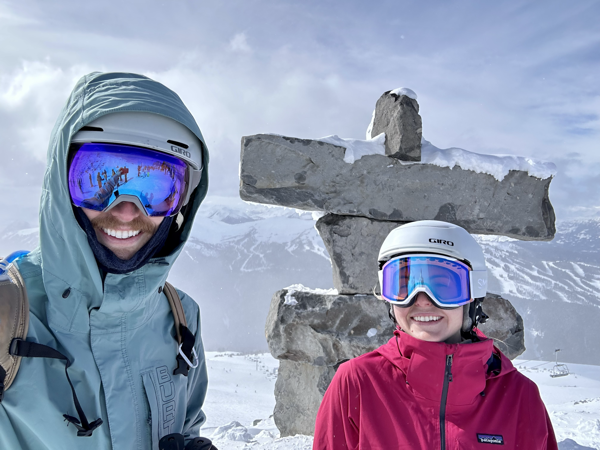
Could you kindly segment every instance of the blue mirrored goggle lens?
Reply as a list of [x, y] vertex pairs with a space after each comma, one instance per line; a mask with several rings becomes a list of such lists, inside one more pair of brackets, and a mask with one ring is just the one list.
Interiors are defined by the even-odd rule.
[[103, 212], [119, 195], [130, 195], [138, 197], [149, 216], [169, 216], [177, 213], [181, 207], [187, 186], [186, 182], [187, 166], [182, 160], [168, 154], [144, 148], [117, 144], [85, 143], [74, 154], [69, 169], [69, 190], [74, 205]]
[[383, 266], [382, 295], [387, 300], [398, 302], [404, 301], [419, 287], [427, 287], [435, 297], [435, 299], [443, 305], [453, 305], [468, 302], [470, 297], [469, 267], [460, 262], [432, 256], [410, 256], [394, 258]]

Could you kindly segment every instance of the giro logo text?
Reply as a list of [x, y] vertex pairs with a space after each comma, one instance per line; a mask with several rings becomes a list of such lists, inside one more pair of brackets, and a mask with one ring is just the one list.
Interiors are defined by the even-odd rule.
[[183, 149], [172, 145], [171, 147], [173, 151], [182, 155], [188, 158], [191, 158], [191, 153]]
[[491, 444], [500, 445], [504, 445], [503, 436], [499, 435], [481, 434], [477, 434], [477, 438], [479, 443]]
[[434, 243], [447, 245], [450, 246], [454, 246], [454, 243], [451, 241], [438, 239], [430, 238], [429, 241], [430, 243]]
[[166, 365], [156, 368], [156, 372], [158, 380], [160, 396], [159, 400], [160, 408], [160, 415], [162, 423], [163, 433], [165, 434], [171, 434], [173, 425], [175, 421], [175, 413], [176, 409], [175, 398], [175, 386], [171, 378], [171, 375]]

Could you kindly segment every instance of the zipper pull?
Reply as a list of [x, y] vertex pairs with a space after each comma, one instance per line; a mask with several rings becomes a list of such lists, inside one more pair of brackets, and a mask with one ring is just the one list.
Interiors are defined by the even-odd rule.
[[453, 381], [451, 369], [453, 360], [453, 355], [451, 354], [446, 356], [446, 375], [448, 379], [451, 383], [452, 379]]

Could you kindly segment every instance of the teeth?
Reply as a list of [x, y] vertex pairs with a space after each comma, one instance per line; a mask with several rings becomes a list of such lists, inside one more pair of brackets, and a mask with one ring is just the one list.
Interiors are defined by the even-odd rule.
[[102, 228], [105, 233], [118, 239], [125, 239], [138, 235], [140, 232], [140, 230], [124, 230], [126, 231], [120, 230], [116, 230]]
[[442, 318], [439, 316], [417, 316], [413, 317], [413, 320], [423, 322], [427, 322], [440, 320]]

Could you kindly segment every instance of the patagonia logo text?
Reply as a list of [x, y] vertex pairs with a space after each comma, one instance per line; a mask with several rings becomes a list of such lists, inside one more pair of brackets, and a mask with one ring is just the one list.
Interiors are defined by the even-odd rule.
[[454, 243], [451, 241], [439, 239], [431, 238], [429, 240], [430, 243], [434, 243], [447, 245], [450, 246], [454, 246]]
[[477, 434], [477, 438], [479, 443], [493, 444], [500, 445], [504, 445], [503, 436], [501, 435], [481, 434]]

